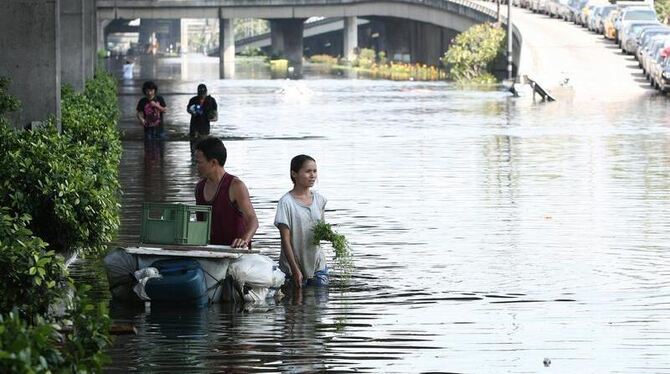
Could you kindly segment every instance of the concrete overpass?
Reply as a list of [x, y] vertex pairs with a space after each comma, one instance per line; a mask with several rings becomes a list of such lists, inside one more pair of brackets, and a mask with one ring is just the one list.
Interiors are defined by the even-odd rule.
[[[445, 39], [449, 40], [457, 33], [464, 31], [473, 25], [496, 21], [496, 12], [484, 6], [464, 0], [384, 0], [380, 1], [360, 0], [262, 0], [256, 1], [234, 0], [97, 0], [97, 10], [99, 30], [106, 20], [118, 18], [135, 19], [220, 18], [220, 74], [222, 78], [232, 77], [234, 73], [235, 48], [233, 34], [233, 18], [261, 18], [271, 20], [271, 53], [288, 59], [291, 64], [299, 69], [302, 62], [304, 21], [310, 17], [344, 17], [344, 57], [351, 58], [358, 45], [357, 18], [385, 18], [388, 22], [387, 30], [390, 49], [411, 50], [409, 38], [418, 46], [414, 50], [429, 49], [443, 52]], [[522, 36], [514, 28], [514, 62], [518, 62]], [[436, 32], [436, 28], [455, 31], [448, 38], [442, 32]], [[398, 20], [415, 21], [413, 25], [404, 24]]]
[[[271, 24], [271, 41], [273, 53], [284, 57], [298, 67], [302, 62], [304, 20], [313, 16], [344, 18], [343, 46], [349, 58], [358, 45], [358, 18], [384, 19], [391, 49], [408, 50], [410, 54], [423, 50], [438, 49], [446, 38], [443, 32], [439, 32], [440, 38], [435, 37], [437, 29], [461, 32], [473, 25], [496, 20], [496, 12], [481, 5], [464, 0], [262, 0], [255, 1], [237, 0], [3, 0], [3, 9], [0, 13], [0, 51], [0, 74], [13, 80], [7, 91], [23, 101], [23, 109], [11, 117], [12, 121], [20, 126], [44, 120], [55, 114], [57, 124], [60, 118], [60, 91], [62, 83], [69, 83], [77, 90], [81, 90], [86, 79], [92, 77], [96, 62], [95, 55], [104, 23], [117, 18], [169, 19], [188, 18], [220, 18], [220, 72], [222, 77], [233, 76], [235, 51], [232, 20], [237, 17], [270, 19]], [[515, 46], [513, 60], [518, 63], [521, 38], [519, 32], [514, 27], [513, 38]], [[412, 24], [402, 23], [408, 19]]]

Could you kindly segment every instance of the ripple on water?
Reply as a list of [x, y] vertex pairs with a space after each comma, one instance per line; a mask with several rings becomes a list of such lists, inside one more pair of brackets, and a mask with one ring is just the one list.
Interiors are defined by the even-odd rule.
[[[273, 223], [276, 200], [291, 187], [288, 172], [289, 159], [300, 152], [315, 156], [319, 167], [318, 190], [329, 198], [327, 217], [353, 244], [355, 271], [348, 277], [335, 267], [330, 290], [307, 290], [301, 295], [290, 294], [280, 303], [241, 314], [237, 308], [217, 305], [200, 311], [133, 308], [111, 303], [114, 320], [133, 322], [140, 330], [137, 336], [119, 337], [111, 351], [110, 371], [173, 372], [355, 371], [364, 372], [536, 372], [544, 369], [543, 359], [550, 356], [553, 368], [561, 372], [668, 372], [670, 365], [669, 286], [670, 264], [666, 238], [670, 236], [670, 151], [667, 102], [653, 98], [607, 106], [590, 103], [531, 104], [509, 99], [506, 92], [463, 91], [446, 84], [324, 79], [296, 82], [279, 80], [210, 81], [207, 85], [220, 103], [219, 121], [213, 127], [213, 134], [224, 137], [229, 153], [226, 169], [247, 183], [260, 220], [256, 244], [277, 259], [280, 239]], [[160, 144], [125, 139], [121, 173], [123, 189], [121, 239], [137, 240], [142, 201], [192, 202], [196, 175], [189, 141], [170, 141]], [[166, 81], [159, 84], [169, 106], [168, 129], [178, 134], [188, 132], [188, 116], [182, 109], [194, 86], [194, 82]], [[123, 87], [121, 130], [137, 131], [133, 119], [139, 81]], [[106, 286], [95, 263], [79, 263], [73, 273], [103, 290]]]

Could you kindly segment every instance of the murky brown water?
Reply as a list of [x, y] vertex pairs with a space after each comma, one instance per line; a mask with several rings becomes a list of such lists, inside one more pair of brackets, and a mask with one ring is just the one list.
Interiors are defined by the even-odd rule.
[[[622, 103], [572, 102], [533, 104], [525, 99], [511, 99], [507, 92], [462, 90], [447, 84], [334, 79], [218, 81], [204, 69], [203, 78], [220, 104], [219, 119], [212, 132], [224, 138], [230, 154], [226, 168], [247, 183], [261, 224], [256, 239], [276, 259], [279, 253], [279, 236], [272, 224], [277, 199], [290, 188], [288, 161], [297, 153], [308, 153], [317, 159], [320, 177], [317, 189], [329, 199], [327, 219], [352, 241], [356, 268], [347, 282], [336, 274], [329, 291], [306, 290], [302, 297], [292, 295], [270, 310], [243, 314], [221, 305], [203, 310], [134, 310], [112, 303], [113, 318], [136, 323], [140, 334], [116, 339], [109, 372], [303, 372], [307, 371], [520, 373], [551, 372], [670, 373], [670, 113], [666, 97], [651, 96]], [[125, 140], [121, 174], [124, 194], [122, 237], [137, 238], [140, 206], [143, 201], [193, 202], [192, 188], [197, 179], [188, 142], [170, 141], [161, 145]], [[176, 133], [189, 129], [185, 104], [200, 80], [162, 80], [158, 87], [170, 107], [169, 128]], [[134, 105], [139, 96], [139, 80], [124, 83], [120, 98], [124, 112], [121, 125], [132, 137]], [[78, 265], [79, 276], [98, 277], [90, 264]], [[550, 369], [543, 366], [544, 357], [552, 360]]]

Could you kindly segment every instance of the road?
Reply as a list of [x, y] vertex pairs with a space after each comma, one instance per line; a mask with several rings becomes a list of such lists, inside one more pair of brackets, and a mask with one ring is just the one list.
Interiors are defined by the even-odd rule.
[[[618, 101], [656, 93], [645, 79], [637, 65], [637, 61], [631, 56], [624, 56], [614, 43], [575, 24], [533, 13], [524, 9], [512, 8], [512, 21], [523, 37], [519, 75], [527, 74], [558, 95], [574, 94], [574, 98], [600, 99], [598, 101]], [[477, 1], [478, 4], [495, 8], [495, 3]], [[567, 79], [568, 90], [560, 85]], [[503, 7], [503, 15], [507, 15], [507, 9]]]

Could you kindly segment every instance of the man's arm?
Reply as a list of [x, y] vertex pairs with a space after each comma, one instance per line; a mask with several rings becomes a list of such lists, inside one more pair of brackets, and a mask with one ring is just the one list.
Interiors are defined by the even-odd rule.
[[231, 246], [236, 248], [247, 247], [259, 226], [257, 216], [250, 200], [250, 196], [247, 187], [242, 181], [237, 178], [235, 178], [231, 184], [229, 195], [230, 201], [236, 204], [242, 215], [246, 230], [242, 238], [235, 238]]

